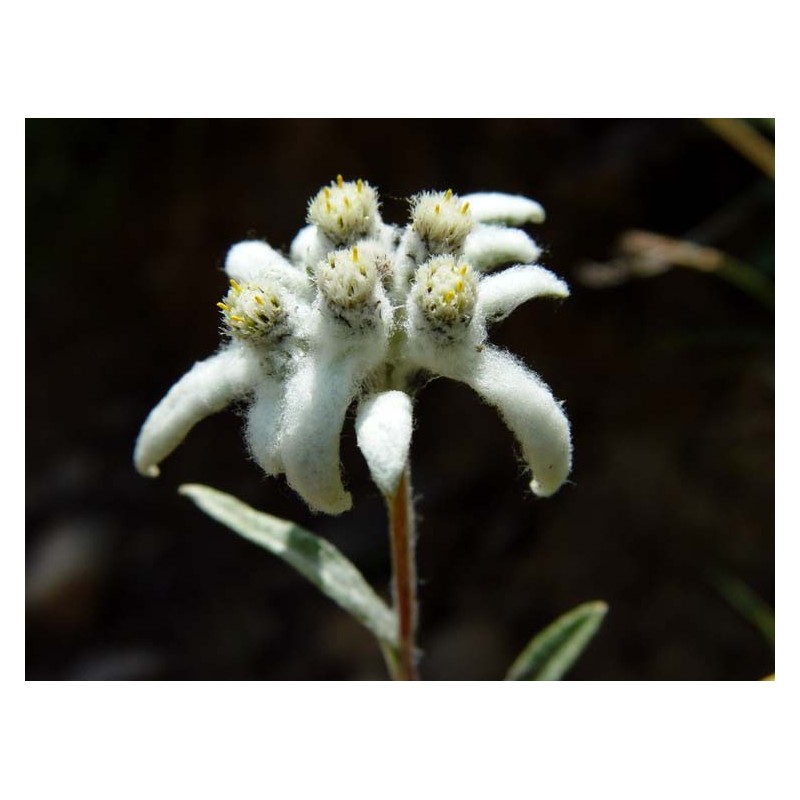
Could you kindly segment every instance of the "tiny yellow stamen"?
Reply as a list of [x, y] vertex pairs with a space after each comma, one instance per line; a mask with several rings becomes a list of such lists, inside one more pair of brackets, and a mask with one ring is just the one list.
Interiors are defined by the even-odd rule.
[[343, 185], [343, 178], [341, 174], [337, 174], [336, 179], [337, 185], [340, 189]]
[[465, 201], [461, 207], [460, 212], [462, 215], [466, 214], [469, 209], [470, 204], [469, 201]]
[[449, 201], [452, 198], [453, 194], [452, 189], [448, 189], [445, 193], [444, 197], [445, 201]]
[[237, 295], [241, 292], [241, 288], [238, 282], [232, 278], [229, 281], [231, 287]]
[[361, 192], [363, 188], [363, 183], [362, 179], [358, 179], [356, 183], [356, 188], [357, 192]]
[[244, 318], [240, 316], [236, 315], [231, 315], [230, 318], [231, 320], [236, 322], [241, 323], [245, 322]]
[[254, 301], [259, 305], [264, 305], [264, 301], [262, 297], [258, 294], [254, 294], [253, 297]]
[[326, 200], [325, 207], [326, 205], [326, 212], [330, 214], [332, 212], [332, 208], [331, 204], [329, 200]]
[[330, 188], [326, 187], [324, 187], [323, 192], [326, 200], [330, 198]]
[[439, 214], [441, 209], [439, 204], [436, 204], [434, 210], [436, 214]]
[[458, 280], [455, 286], [455, 291], [460, 294], [463, 290], [464, 286], [463, 287], [463, 282], [462, 280]]
[[228, 306], [228, 305], [223, 302], [219, 301], [216, 305], [218, 308], [224, 311], [227, 311], [229, 307]]
[[351, 205], [349, 198], [346, 195], [344, 198], [344, 203], [346, 207], [346, 208], [350, 209]]
[[353, 245], [352, 250], [352, 259], [354, 262], [358, 260], [359, 255], [358, 252], [358, 247]]
[[463, 263], [459, 269], [459, 273], [463, 276], [467, 274], [468, 269], [468, 265]]
[[448, 290], [444, 295], [444, 301], [447, 303], [451, 302], [455, 295], [455, 294], [452, 290]]

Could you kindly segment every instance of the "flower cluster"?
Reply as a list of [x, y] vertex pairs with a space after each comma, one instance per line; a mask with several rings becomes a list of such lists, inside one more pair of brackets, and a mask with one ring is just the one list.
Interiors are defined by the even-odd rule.
[[[540, 296], [567, 297], [567, 284], [535, 263], [540, 249], [519, 226], [545, 218], [541, 205], [527, 198], [497, 193], [480, 193], [459, 197], [451, 191], [423, 193], [411, 199], [410, 221], [403, 229], [382, 221], [377, 192], [365, 181], [346, 182], [339, 176], [309, 201], [307, 222], [292, 242], [288, 258], [261, 241], [246, 241], [231, 247], [224, 264], [231, 286], [219, 305], [225, 342], [218, 352], [185, 374], [147, 417], [136, 444], [134, 462], [141, 474], [158, 476], [158, 467], [199, 421], [241, 399], [247, 402], [246, 439], [253, 458], [269, 476], [282, 474], [312, 509], [337, 515], [353, 504], [340, 476], [339, 439], [348, 409], [357, 401], [355, 425], [358, 443], [376, 484], [388, 497], [395, 491], [407, 459], [412, 431], [411, 389], [419, 372], [440, 375], [466, 383], [498, 411], [517, 439], [531, 474], [531, 488], [536, 495], [549, 496], [563, 484], [571, 468], [570, 422], [544, 382], [513, 356], [487, 343], [487, 324], [505, 317], [526, 300]], [[515, 264], [490, 275], [493, 267]]]

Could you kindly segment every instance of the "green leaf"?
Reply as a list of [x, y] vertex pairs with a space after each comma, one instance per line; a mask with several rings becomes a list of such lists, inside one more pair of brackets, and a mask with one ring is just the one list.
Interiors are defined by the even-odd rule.
[[732, 575], [718, 571], [712, 578], [717, 589], [733, 608], [758, 629], [769, 645], [774, 646], [775, 642], [775, 621], [773, 609], [743, 581]]
[[609, 608], [604, 602], [595, 601], [583, 604], [560, 617], [533, 638], [509, 669], [506, 680], [559, 680], [573, 665], [596, 633]]
[[203, 485], [188, 484], [180, 487], [180, 493], [192, 499], [201, 510], [245, 538], [259, 545], [290, 564], [335, 602], [359, 621], [383, 643], [396, 648], [398, 627], [395, 614], [374, 591], [359, 571], [341, 552], [328, 542], [293, 523], [256, 510], [230, 495]]

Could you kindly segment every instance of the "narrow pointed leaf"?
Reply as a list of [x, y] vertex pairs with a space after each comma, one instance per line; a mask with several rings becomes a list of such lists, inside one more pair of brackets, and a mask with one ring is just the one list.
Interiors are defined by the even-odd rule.
[[505, 680], [560, 680], [578, 659], [597, 631], [609, 608], [604, 602], [595, 601], [583, 604], [560, 617], [533, 638], [511, 667]]
[[773, 609], [743, 581], [732, 575], [719, 572], [712, 578], [717, 589], [733, 608], [758, 629], [769, 645], [774, 646], [775, 642], [775, 621]]
[[336, 548], [328, 542], [293, 523], [256, 510], [230, 495], [202, 485], [188, 484], [180, 487], [180, 493], [192, 499], [201, 510], [237, 533], [286, 561], [368, 629], [381, 641], [394, 648], [397, 644], [397, 624], [395, 615], [371, 587], [355, 566]]

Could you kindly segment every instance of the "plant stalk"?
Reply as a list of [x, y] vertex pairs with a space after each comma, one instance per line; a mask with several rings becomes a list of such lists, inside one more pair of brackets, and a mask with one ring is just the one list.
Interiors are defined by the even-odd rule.
[[414, 513], [411, 495], [409, 468], [407, 463], [394, 495], [387, 499], [389, 518], [393, 571], [393, 600], [399, 628], [397, 656], [392, 675], [394, 680], [419, 680], [416, 662], [416, 651], [415, 640], [417, 615]]

